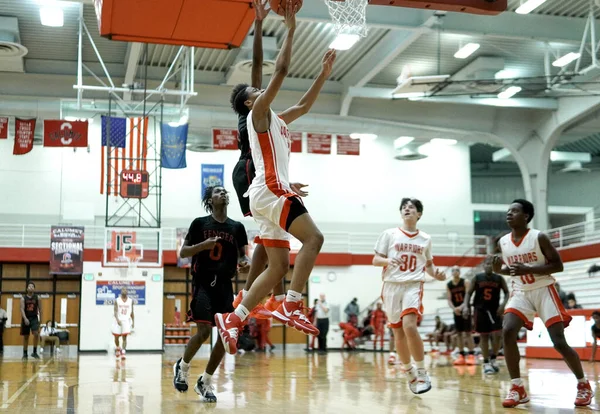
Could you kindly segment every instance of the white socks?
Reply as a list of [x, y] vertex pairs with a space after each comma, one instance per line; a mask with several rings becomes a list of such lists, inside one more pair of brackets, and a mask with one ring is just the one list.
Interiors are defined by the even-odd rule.
[[417, 369], [422, 369], [426, 368], [424, 366], [424, 361], [415, 361], [415, 366], [416, 364]]
[[212, 379], [212, 375], [206, 373], [206, 370], [202, 375], [202, 382], [207, 385], [208, 385], [211, 383]]
[[523, 386], [523, 380], [520, 378], [515, 378], [517, 379], [512, 379], [511, 382], [512, 385], [521, 386]]
[[235, 309], [234, 313], [243, 321], [246, 319], [249, 314], [250, 313], [246, 307], [241, 304]]
[[289, 302], [299, 302], [302, 298], [302, 294], [291, 290], [288, 290], [287, 296], [286, 297], [286, 301]]
[[245, 298], [248, 293], [248, 291], [244, 289], [242, 291], [242, 298]]
[[184, 362], [183, 359], [182, 359], [180, 363], [180, 368], [184, 371], [188, 371], [189, 369], [191, 364], [189, 363]]

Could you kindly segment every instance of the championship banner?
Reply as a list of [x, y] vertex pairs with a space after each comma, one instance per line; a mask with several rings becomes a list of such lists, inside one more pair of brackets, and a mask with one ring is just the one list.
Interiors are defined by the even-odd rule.
[[15, 138], [13, 151], [13, 155], [23, 155], [29, 153], [33, 148], [33, 144], [36, 121], [36, 119], [26, 120], [18, 118], [15, 118]]
[[8, 128], [9, 118], [7, 117], [0, 117], [0, 139], [7, 139], [8, 137]]
[[224, 165], [202, 164], [201, 167], [201, 194], [200, 198], [202, 199], [206, 187], [211, 186], [224, 186]]
[[332, 134], [323, 134], [307, 133], [307, 152], [310, 154], [331, 154], [331, 148]]
[[238, 134], [239, 134], [237, 129], [212, 129], [213, 139], [213, 149], [234, 150], [238, 150]]
[[188, 230], [187, 228], [176, 228], [176, 246], [177, 262], [177, 266], [181, 268], [191, 268], [191, 258], [181, 258], [179, 254], [181, 249], [184, 244], [185, 238], [187, 234]]
[[349, 136], [341, 135], [337, 135], [337, 155], [353, 155], [357, 156], [360, 155], [360, 139], [353, 139]]
[[88, 147], [88, 121], [76, 121], [54, 120], [44, 120], [44, 139], [43, 143], [44, 147]]
[[132, 298], [133, 305], [146, 305], [146, 285], [145, 281], [126, 281], [120, 280], [118, 281], [96, 281], [96, 305], [114, 305], [115, 301], [121, 294], [121, 289], [125, 287], [127, 290], [128, 297]]
[[300, 132], [290, 132], [290, 137], [291, 141], [290, 150], [293, 153], [301, 153], [302, 151], [302, 133]]
[[50, 250], [51, 254], [50, 261], [50, 274], [62, 274], [67, 275], [82, 274], [83, 270], [84, 234], [84, 227], [62, 226], [51, 226], [51, 243]]

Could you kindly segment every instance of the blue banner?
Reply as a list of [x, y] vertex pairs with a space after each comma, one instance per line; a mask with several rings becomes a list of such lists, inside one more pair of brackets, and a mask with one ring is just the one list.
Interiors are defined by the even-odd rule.
[[145, 305], [146, 287], [145, 281], [96, 281], [96, 305], [114, 305], [115, 301], [120, 294], [123, 287], [127, 288], [128, 297], [132, 298], [134, 305]]
[[161, 156], [162, 168], [175, 169], [187, 168], [186, 159], [186, 148], [188, 132], [188, 124], [180, 125], [175, 127], [165, 123], [161, 123], [161, 135], [162, 139], [161, 150]]
[[211, 186], [224, 186], [224, 165], [202, 164], [201, 167], [201, 193], [200, 198], [202, 199], [206, 187]]

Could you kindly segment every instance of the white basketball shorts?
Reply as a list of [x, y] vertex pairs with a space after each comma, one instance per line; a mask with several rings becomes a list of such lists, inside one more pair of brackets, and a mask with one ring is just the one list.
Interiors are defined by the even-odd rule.
[[506, 306], [505, 313], [513, 313], [523, 320], [525, 327], [529, 330], [533, 330], [533, 321], [536, 314], [541, 318], [547, 328], [558, 322], [563, 322], [565, 327], [568, 326], [572, 318], [566, 311], [554, 286], [554, 284], [536, 289], [527, 291], [513, 290]]
[[418, 319], [421, 319], [423, 312], [422, 297], [423, 299], [423, 282], [409, 282], [405, 283], [389, 282], [384, 282], [381, 295], [384, 305], [384, 310], [387, 315], [390, 327], [399, 329], [402, 325], [402, 318], [406, 315], [412, 313], [417, 314]]
[[112, 333], [115, 336], [125, 336], [131, 333], [131, 320], [129, 320], [121, 321], [121, 325], [119, 326], [116, 319], [113, 318]]

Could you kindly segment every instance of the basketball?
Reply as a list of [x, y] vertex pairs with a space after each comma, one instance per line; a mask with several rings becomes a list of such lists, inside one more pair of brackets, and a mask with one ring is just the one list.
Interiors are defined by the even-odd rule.
[[[273, 11], [282, 16], [286, 15], [285, 14], [285, 9], [287, 4], [287, 0], [269, 0], [270, 2], [270, 6]], [[292, 3], [295, 8], [297, 13], [301, 8], [303, 4], [303, 0], [292, 0]]]

